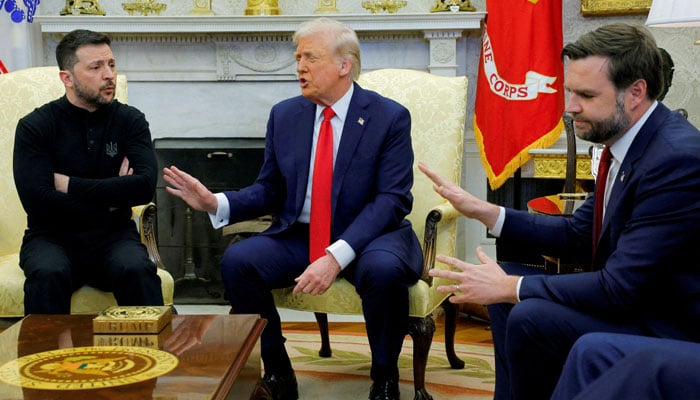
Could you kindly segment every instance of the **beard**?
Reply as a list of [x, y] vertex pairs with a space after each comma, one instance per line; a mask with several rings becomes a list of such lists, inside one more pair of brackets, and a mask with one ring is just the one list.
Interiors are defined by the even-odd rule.
[[613, 115], [606, 119], [595, 121], [586, 121], [590, 123], [590, 128], [588, 131], [576, 132], [578, 137], [584, 140], [595, 143], [604, 143], [621, 132], [628, 127], [631, 120], [630, 116], [625, 113], [624, 104], [624, 92], [622, 91], [617, 94], [615, 111]]
[[106, 82], [96, 91], [92, 91], [86, 87], [83, 86], [78, 80], [74, 79], [74, 88], [76, 96], [81, 99], [86, 103], [94, 106], [98, 108], [102, 106], [110, 104], [114, 100], [114, 95], [106, 97], [102, 94], [102, 90], [110, 87], [115, 88], [115, 82], [111, 80]]

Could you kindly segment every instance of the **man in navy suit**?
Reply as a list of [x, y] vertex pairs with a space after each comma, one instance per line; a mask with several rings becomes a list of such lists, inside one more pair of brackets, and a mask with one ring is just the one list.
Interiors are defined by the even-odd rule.
[[476, 198], [419, 163], [420, 168], [434, 181], [436, 190], [466, 216], [482, 222], [500, 241], [518, 243], [547, 255], [576, 257], [579, 265], [591, 265], [590, 271], [572, 274], [548, 275], [539, 269], [516, 263], [497, 264], [478, 248], [476, 254], [481, 264], [472, 264], [442, 256], [438, 259], [455, 267], [457, 271], [433, 271], [432, 275], [453, 279], [456, 283], [439, 289], [444, 292], [456, 292], [450, 301], [488, 304], [496, 356], [496, 398], [546, 399], [551, 395], [569, 350], [577, 338], [585, 333], [599, 331], [632, 333], [694, 341], [700, 341], [700, 327], [695, 323], [700, 317], [700, 268], [692, 261], [700, 258], [700, 132], [678, 113], [672, 111], [656, 100], [663, 90], [662, 59], [653, 37], [644, 27], [614, 24], [597, 28], [564, 47], [561, 58], [568, 58], [565, 86], [569, 94], [566, 111], [573, 117], [577, 136], [582, 139], [607, 146], [613, 156], [606, 187], [596, 187], [595, 192], [603, 191], [607, 200], [600, 237], [593, 237], [594, 197], [590, 197], [568, 218], [537, 215], [501, 207]]
[[[270, 290], [295, 285], [294, 292], [322, 295], [339, 275], [349, 280], [361, 296], [372, 357], [370, 399], [399, 399], [397, 360], [408, 328], [408, 287], [419, 279], [422, 260], [420, 245], [406, 217], [412, 208], [413, 158], [410, 135], [411, 121], [408, 110], [396, 102], [364, 89], [353, 82], [360, 72], [360, 48], [356, 33], [342, 23], [326, 18], [320, 18], [303, 24], [295, 34], [297, 69], [302, 95], [282, 101], [272, 108], [267, 125], [265, 159], [257, 180], [242, 190], [213, 194], [194, 178], [174, 167], [164, 169], [164, 178], [169, 185], [168, 192], [185, 200], [192, 208], [209, 212], [215, 227], [272, 213], [274, 217], [271, 227], [261, 234], [233, 244], [226, 251], [221, 262], [222, 277], [234, 313], [257, 313], [268, 321], [262, 336], [262, 357], [265, 368], [265, 379], [275, 399], [297, 399], [297, 383], [284, 344], [280, 320]], [[312, 179], [316, 141], [326, 107], [331, 107], [335, 115], [331, 120], [334, 138], [334, 162], [330, 205], [332, 216], [330, 244], [320, 258], [309, 259], [309, 230]]]
[[624, 334], [606, 333], [590, 333], [584, 335], [575, 342], [567, 358], [563, 371], [552, 396], [553, 400], [581, 400], [696, 399], [700, 390], [700, 343]]

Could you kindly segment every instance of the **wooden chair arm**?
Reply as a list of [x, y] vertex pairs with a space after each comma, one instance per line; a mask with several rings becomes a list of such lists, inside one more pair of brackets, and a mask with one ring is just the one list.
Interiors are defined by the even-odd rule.
[[432, 278], [428, 274], [429, 270], [435, 267], [436, 246], [438, 231], [438, 227], [441, 222], [449, 222], [461, 216], [461, 214], [447, 201], [434, 207], [430, 210], [426, 218], [424, 234], [423, 253], [424, 251], [423, 268], [421, 279], [432, 286]]
[[146, 247], [150, 258], [158, 268], [165, 269], [157, 247], [155, 224], [157, 209], [156, 205], [152, 202], [147, 204], [132, 207], [132, 216], [136, 224], [141, 237], [141, 241]]

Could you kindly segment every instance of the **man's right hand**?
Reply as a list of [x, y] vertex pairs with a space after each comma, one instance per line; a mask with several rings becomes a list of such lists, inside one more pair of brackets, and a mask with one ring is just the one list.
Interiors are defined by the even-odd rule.
[[484, 224], [488, 229], [492, 229], [496, 222], [499, 216], [500, 210], [499, 206], [480, 199], [474, 196], [466, 191], [458, 185], [441, 176], [423, 163], [419, 162], [418, 167], [433, 183], [433, 189], [440, 195], [452, 204], [454, 208], [466, 217], [478, 220]]
[[218, 205], [216, 196], [203, 185], [198, 179], [175, 167], [175, 166], [163, 168], [164, 175], [163, 179], [170, 186], [166, 187], [166, 191], [171, 194], [182, 199], [192, 208], [199, 211], [203, 211], [214, 214], [216, 213]]

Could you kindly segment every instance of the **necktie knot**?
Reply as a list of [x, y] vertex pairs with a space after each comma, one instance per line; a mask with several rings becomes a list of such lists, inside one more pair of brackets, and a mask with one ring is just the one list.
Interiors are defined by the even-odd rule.
[[333, 116], [335, 116], [335, 113], [331, 107], [327, 107], [322, 111], [324, 118], [324, 120], [328, 121], [328, 120], [332, 119]]

